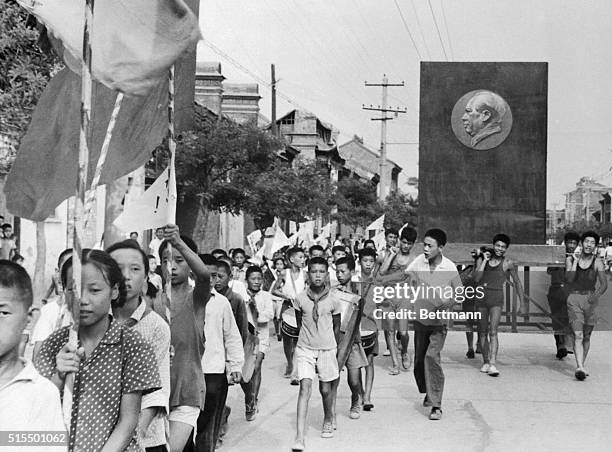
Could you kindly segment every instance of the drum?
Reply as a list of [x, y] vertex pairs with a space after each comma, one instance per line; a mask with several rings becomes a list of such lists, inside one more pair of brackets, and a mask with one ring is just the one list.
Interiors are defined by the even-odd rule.
[[282, 312], [281, 332], [288, 337], [297, 339], [299, 335], [299, 330], [297, 326], [297, 322], [294, 309], [290, 308]]
[[369, 354], [375, 346], [376, 345], [378, 332], [374, 332], [372, 333], [367, 335], [361, 336], [362, 345], [366, 353]]

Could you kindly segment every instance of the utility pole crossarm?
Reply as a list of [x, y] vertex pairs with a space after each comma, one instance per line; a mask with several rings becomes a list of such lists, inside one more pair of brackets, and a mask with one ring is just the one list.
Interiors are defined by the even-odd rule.
[[375, 107], [371, 105], [368, 107], [362, 105], [363, 110], [382, 112], [380, 118], [370, 118], [374, 121], [381, 121], [381, 139], [379, 165], [379, 178], [380, 178], [378, 195], [380, 200], [384, 200], [388, 193], [386, 185], [387, 181], [386, 174], [387, 161], [386, 148], [386, 122], [395, 118], [386, 115], [393, 112], [395, 117], [400, 113], [406, 113], [407, 109], [398, 107], [394, 108], [387, 105], [387, 90], [389, 86], [396, 87], [404, 87], [404, 80], [400, 83], [390, 83], [384, 73], [382, 83], [371, 83], [365, 82], [365, 87], [382, 87], [382, 106]]

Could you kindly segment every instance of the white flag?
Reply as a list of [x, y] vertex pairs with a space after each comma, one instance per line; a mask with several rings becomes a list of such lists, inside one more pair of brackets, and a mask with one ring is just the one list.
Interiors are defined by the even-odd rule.
[[275, 252], [281, 249], [286, 246], [291, 246], [291, 241], [287, 237], [283, 230], [279, 227], [277, 227], [269, 252], [266, 256], [272, 258]]
[[175, 177], [169, 177], [170, 169], [166, 169], [158, 178], [142, 195], [141, 197], [134, 200], [127, 209], [122, 212], [113, 223], [117, 228], [125, 232], [129, 232], [134, 230], [153, 229], [164, 226], [175, 221], [174, 217], [176, 210], [176, 182]]
[[262, 234], [260, 230], [256, 230], [247, 235], [247, 240], [251, 249], [251, 250], [254, 255], [257, 251], [257, 243], [261, 240]]
[[383, 230], [379, 232], [371, 239], [374, 241], [377, 250], [379, 251], [384, 249], [386, 245], [385, 235], [385, 231]]
[[366, 229], [366, 231], [372, 230], [377, 231], [384, 229], [384, 221], [385, 215], [383, 214], [382, 216], [378, 218], [369, 225]]

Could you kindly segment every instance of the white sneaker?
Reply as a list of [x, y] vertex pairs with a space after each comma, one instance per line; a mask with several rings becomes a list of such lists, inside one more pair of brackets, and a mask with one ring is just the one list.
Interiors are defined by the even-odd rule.
[[383, 352], [383, 356], [390, 356], [391, 354], [391, 353], [388, 349]]
[[488, 372], [487, 372], [489, 376], [495, 377], [499, 376], [500, 372], [496, 369], [495, 365], [490, 365], [489, 368]]
[[480, 372], [484, 373], [488, 373], [490, 368], [490, 364], [486, 363], [484, 364], [483, 364], [480, 370]]

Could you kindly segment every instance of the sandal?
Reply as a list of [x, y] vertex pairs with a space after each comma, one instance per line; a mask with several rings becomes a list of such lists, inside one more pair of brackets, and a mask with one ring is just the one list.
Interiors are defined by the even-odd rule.
[[399, 368], [395, 367], [393, 367], [389, 369], [388, 374], [391, 375], [395, 376], [400, 374], [400, 372]]
[[333, 426], [331, 422], [326, 422], [323, 424], [321, 436], [323, 438], [331, 438], [334, 436], [333, 429], [334, 431]]
[[406, 353], [404, 354], [402, 354], [402, 367], [404, 371], [409, 371], [411, 366], [411, 361], [410, 356]]

